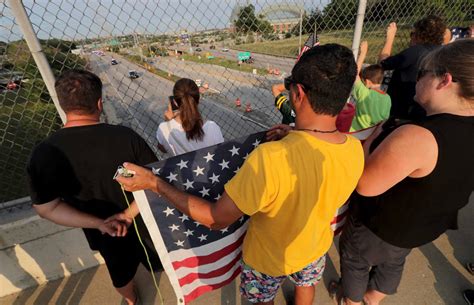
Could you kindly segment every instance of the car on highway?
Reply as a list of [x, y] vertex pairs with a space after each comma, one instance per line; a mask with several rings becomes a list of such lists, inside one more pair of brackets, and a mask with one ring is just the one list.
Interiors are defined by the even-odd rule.
[[103, 51], [99, 50], [94, 50], [93, 49], [92, 54], [94, 54], [98, 56], [104, 56], [105, 54]]
[[202, 49], [198, 47], [198, 48], [195, 49], [196, 52], [201, 52], [202, 50]]
[[229, 52], [229, 49], [227, 48], [222, 48], [222, 52]]
[[118, 61], [117, 60], [112, 58], [111, 61], [111, 65], [117, 65], [118, 63]]
[[134, 70], [130, 70], [129, 72], [128, 70], [128, 75], [127, 75], [130, 79], [134, 79], [139, 78], [139, 76], [138, 72]]
[[210, 49], [216, 49], [216, 48], [213, 44], [212, 46], [211, 44]]

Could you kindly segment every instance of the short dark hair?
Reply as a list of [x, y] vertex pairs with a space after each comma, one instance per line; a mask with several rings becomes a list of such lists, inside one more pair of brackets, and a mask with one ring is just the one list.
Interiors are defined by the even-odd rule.
[[57, 79], [55, 83], [55, 87], [61, 108], [67, 113], [72, 112], [77, 112], [83, 114], [92, 114], [97, 112], [97, 102], [102, 96], [102, 82], [98, 76], [88, 71], [76, 69], [72, 69], [62, 73]]
[[426, 17], [415, 22], [414, 27], [413, 35], [415, 36], [417, 44], [423, 44], [442, 45], [446, 28], [447, 28], [446, 24], [442, 18], [434, 15], [430, 15]]
[[379, 64], [374, 64], [366, 67], [361, 70], [360, 74], [360, 78], [364, 80], [369, 80], [375, 84], [381, 84], [383, 80], [384, 75], [384, 71], [383, 67]]
[[314, 47], [304, 53], [292, 69], [292, 78], [294, 82], [303, 85], [309, 101], [314, 112], [318, 114], [324, 114], [337, 116], [344, 106], [351, 91], [357, 72], [357, 68], [353, 53], [348, 48], [338, 44], [327, 44]]

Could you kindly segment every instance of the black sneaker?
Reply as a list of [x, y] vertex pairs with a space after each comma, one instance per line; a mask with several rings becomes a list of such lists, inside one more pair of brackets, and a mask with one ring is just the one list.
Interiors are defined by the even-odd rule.
[[469, 272], [470, 274], [474, 275], [474, 263], [471, 262], [466, 264], [466, 268]]
[[466, 290], [463, 292], [463, 296], [467, 303], [467, 304], [472, 305], [474, 305], [474, 290]]
[[340, 279], [337, 281], [334, 280], [329, 283], [328, 288], [328, 292], [332, 300], [336, 302], [337, 305], [344, 305], [344, 299], [342, 296], [341, 285], [341, 281]]

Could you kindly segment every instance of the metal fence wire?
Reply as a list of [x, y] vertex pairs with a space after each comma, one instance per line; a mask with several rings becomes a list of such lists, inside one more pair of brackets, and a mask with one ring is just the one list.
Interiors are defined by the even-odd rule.
[[[0, 1], [0, 172], [0, 203], [27, 196], [25, 168], [28, 157], [34, 145], [62, 126], [61, 119], [25, 40], [24, 29], [19, 27], [13, 11], [14, 4], [22, 4], [53, 74], [57, 77], [62, 71], [73, 68], [85, 68], [99, 75], [104, 84], [104, 122], [132, 127], [143, 137], [160, 157], [166, 157], [157, 151], [156, 132], [176, 80], [183, 77], [194, 79], [202, 91], [200, 108], [204, 118], [215, 121], [222, 129], [225, 139], [231, 139], [262, 130], [281, 121], [281, 116], [274, 106], [271, 85], [281, 82], [284, 76], [289, 74], [299, 50], [309, 34], [317, 30], [321, 43], [335, 42], [351, 47], [359, 2], [355, 0], [253, 1], [238, 1], [234, 0], [212, 1], [177, 0], [171, 1], [129, 1], [121, 0], [99, 1], [74, 0], [28, 1]], [[392, 21], [397, 21], [399, 26], [394, 53], [408, 46], [410, 28], [416, 20], [430, 13], [442, 15], [449, 26], [465, 26], [473, 22], [473, 0], [367, 0], [362, 38], [369, 41], [368, 62], [374, 62], [383, 44], [387, 25]], [[133, 78], [131, 71], [135, 71], [139, 78]]]

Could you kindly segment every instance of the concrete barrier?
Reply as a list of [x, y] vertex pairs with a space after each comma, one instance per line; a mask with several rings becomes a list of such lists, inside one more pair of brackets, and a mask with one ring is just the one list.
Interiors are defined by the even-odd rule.
[[62, 227], [40, 218], [32, 209], [10, 212], [7, 216], [14, 220], [0, 223], [0, 297], [15, 293], [27, 288], [35, 286], [76, 273], [103, 263], [102, 257], [97, 253], [91, 251], [81, 229]]

